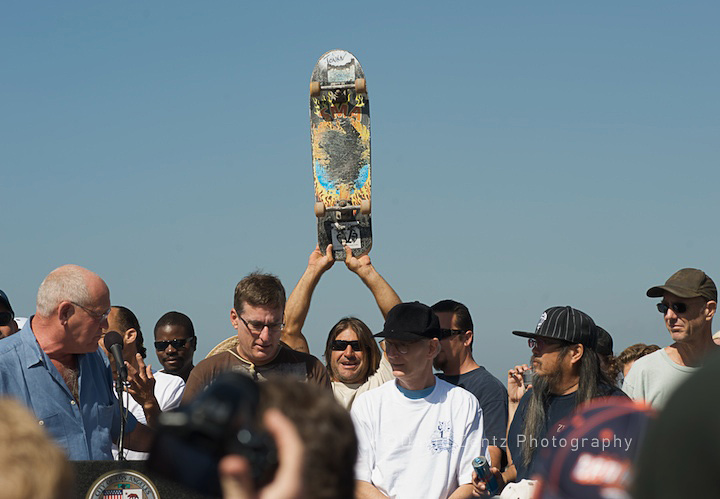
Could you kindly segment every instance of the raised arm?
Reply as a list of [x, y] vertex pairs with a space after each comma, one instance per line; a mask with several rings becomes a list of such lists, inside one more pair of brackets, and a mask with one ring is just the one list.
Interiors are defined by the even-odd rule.
[[307, 268], [287, 300], [285, 308], [285, 326], [282, 333], [281, 340], [291, 348], [298, 351], [309, 353], [308, 342], [302, 333], [302, 329], [308, 313], [313, 292], [321, 277], [333, 264], [332, 245], [328, 245], [324, 255], [317, 246], [310, 255]]
[[346, 246], [346, 258], [345, 262], [348, 269], [357, 275], [372, 293], [379, 307], [384, 318], [393, 307], [402, 301], [394, 290], [377, 271], [372, 264], [369, 256], [365, 254], [358, 257], [354, 257], [350, 248]]

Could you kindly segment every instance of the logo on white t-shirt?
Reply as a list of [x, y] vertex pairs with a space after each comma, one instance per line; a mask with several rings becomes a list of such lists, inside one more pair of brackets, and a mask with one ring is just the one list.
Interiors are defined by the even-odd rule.
[[429, 447], [432, 454], [437, 454], [444, 451], [451, 451], [456, 445], [452, 438], [452, 430], [450, 422], [444, 422], [440, 421], [437, 426], [436, 429], [433, 433]]

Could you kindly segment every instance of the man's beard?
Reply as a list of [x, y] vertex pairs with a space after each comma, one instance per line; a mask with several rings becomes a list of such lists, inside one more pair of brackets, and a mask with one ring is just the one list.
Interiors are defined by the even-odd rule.
[[[528, 467], [533, 455], [536, 450], [532, 444], [539, 434], [546, 422], [549, 399], [553, 394], [554, 390], [559, 386], [562, 380], [562, 371], [558, 368], [551, 373], [540, 375], [536, 373], [533, 379], [533, 385], [525, 415], [525, 423], [522, 433], [527, 437], [521, 448], [521, 458], [524, 466]], [[564, 354], [561, 354], [559, 360], [563, 360]], [[531, 362], [536, 359], [533, 355]]]
[[[562, 373], [560, 369], [557, 369], [548, 374], [538, 375], [536, 370], [533, 379], [533, 394], [543, 399], [554, 392], [552, 391], [559, 387], [562, 380]], [[535, 356], [532, 356], [530, 360], [530, 365], [534, 367]]]

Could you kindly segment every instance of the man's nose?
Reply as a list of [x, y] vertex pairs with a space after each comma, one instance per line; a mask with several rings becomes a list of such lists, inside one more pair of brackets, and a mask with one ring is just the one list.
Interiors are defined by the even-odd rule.
[[259, 337], [263, 342], [267, 342], [269, 341], [271, 336], [269, 327], [265, 324], [259, 335]]

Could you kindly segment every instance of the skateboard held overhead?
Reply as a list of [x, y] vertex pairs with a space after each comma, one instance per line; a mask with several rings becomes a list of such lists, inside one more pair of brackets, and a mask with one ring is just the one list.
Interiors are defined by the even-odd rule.
[[315, 214], [317, 218], [319, 247], [323, 248], [332, 243], [335, 260], [345, 260], [345, 245], [350, 247], [354, 256], [368, 252], [372, 245], [371, 214], [371, 171], [369, 103], [365, 75], [357, 59], [349, 52], [342, 50], [333, 50], [322, 55], [313, 69], [310, 86], [310, 110], [312, 157], [315, 197]]

